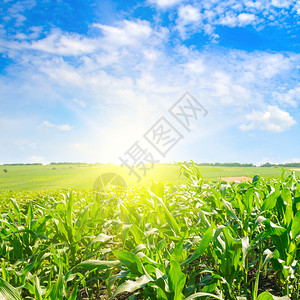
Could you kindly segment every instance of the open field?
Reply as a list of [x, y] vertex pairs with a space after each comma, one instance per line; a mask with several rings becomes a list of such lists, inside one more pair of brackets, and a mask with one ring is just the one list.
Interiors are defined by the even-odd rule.
[[[62, 188], [92, 189], [95, 181], [101, 174], [108, 172], [114, 172], [119, 174], [126, 179], [127, 184], [136, 184], [136, 176], [128, 176], [128, 169], [113, 165], [44, 165], [36, 165], [30, 166], [0, 166], [0, 189], [17, 191], [36, 190], [50, 190]], [[237, 177], [244, 176], [252, 178], [255, 175], [259, 175], [265, 178], [279, 178], [281, 174], [281, 168], [267, 167], [200, 167], [199, 169], [205, 180], [218, 180], [222, 177]], [[186, 181], [184, 177], [179, 177], [180, 168], [176, 165], [168, 165], [156, 164], [154, 167], [140, 183], [146, 185], [152, 182], [160, 181], [167, 183], [179, 184]], [[286, 175], [292, 174], [292, 170], [286, 169]], [[7, 173], [2, 171], [7, 168]]]
[[[298, 300], [300, 293], [300, 177], [290, 176], [286, 178], [265, 180], [256, 176], [251, 182], [235, 184], [205, 183], [198, 170], [192, 166], [182, 165], [186, 179], [185, 184], [177, 186], [158, 183], [147, 187], [135, 186], [123, 191], [111, 186], [99, 191], [66, 190], [9, 192], [0, 189], [1, 204], [0, 209], [0, 299], [10, 300], [33, 299], [38, 300], [117, 299], [206, 300], [210, 299], [229, 300]], [[206, 172], [211, 176], [215, 169], [208, 168]], [[46, 167], [31, 170], [42, 173]], [[61, 173], [64, 177], [63, 169], [58, 169]]]

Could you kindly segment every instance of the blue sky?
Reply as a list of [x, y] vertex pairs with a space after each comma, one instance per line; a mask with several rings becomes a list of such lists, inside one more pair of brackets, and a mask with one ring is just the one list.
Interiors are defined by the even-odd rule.
[[[201, 162], [250, 162], [255, 163], [300, 161], [300, 84], [299, 80], [300, 46], [299, 30], [300, 18], [300, 1], [272, 0], [187, 1], [181, 0], [105, 1], [3, 0], [0, 9], [0, 163], [70, 161], [95, 162], [116, 162], [137, 140], [159, 160], [168, 162], [190, 160]], [[163, 158], [143, 139], [143, 135], [161, 116], [165, 116], [184, 137]], [[190, 132], [184, 130], [167, 111], [187, 90], [208, 112], [207, 116], [194, 120]]]

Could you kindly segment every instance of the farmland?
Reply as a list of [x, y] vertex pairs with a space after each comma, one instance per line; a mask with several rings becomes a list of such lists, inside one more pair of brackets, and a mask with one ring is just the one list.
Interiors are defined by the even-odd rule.
[[[16, 191], [53, 190], [61, 188], [92, 189], [95, 181], [101, 174], [108, 172], [115, 172], [122, 175], [129, 184], [135, 184], [137, 179], [133, 176], [128, 176], [128, 169], [111, 164], [102, 165], [72, 164], [68, 165], [40, 165], [2, 166], [0, 170], [0, 189]], [[222, 177], [226, 177], [247, 176], [252, 178], [255, 175], [260, 175], [266, 179], [273, 178], [279, 178], [281, 174], [281, 169], [272, 167], [208, 167], [199, 167], [205, 181], [218, 180]], [[175, 164], [171, 165], [156, 164], [147, 174], [146, 178], [142, 178], [141, 185], [148, 185], [153, 181], [160, 181], [166, 183], [180, 184], [187, 180], [183, 177], [179, 177], [180, 167]], [[286, 168], [286, 175], [290, 175], [292, 171]], [[7, 173], [2, 171], [6, 169]]]
[[[280, 169], [264, 168], [246, 168], [248, 173], [238, 168], [221, 168], [207, 167], [198, 169], [194, 164], [182, 164], [178, 167], [158, 166], [153, 182], [136, 185], [128, 185], [127, 189], [112, 186], [92, 191], [90, 180], [107, 169], [88, 167], [56, 167], [52, 169], [48, 166], [7, 167], [8, 172], [1, 175], [0, 261], [1, 265], [0, 298], [7, 299], [183, 299], [299, 299], [300, 261], [300, 179], [289, 171], [282, 175]], [[220, 176], [251, 176], [259, 173], [265, 176], [253, 176], [252, 182], [228, 183], [219, 181]], [[52, 177], [48, 174], [52, 171], [57, 173]]]

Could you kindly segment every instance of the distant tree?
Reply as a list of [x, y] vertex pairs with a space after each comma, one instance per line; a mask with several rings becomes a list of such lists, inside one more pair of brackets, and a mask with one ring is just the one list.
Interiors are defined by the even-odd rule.
[[231, 163], [221, 163], [215, 162], [217, 163], [199, 163], [196, 165], [201, 166], [209, 166], [226, 167], [253, 167], [255, 166], [251, 163], [239, 163], [235, 162]]
[[89, 165], [87, 163], [73, 162], [51, 162], [50, 165], [74, 165], [85, 166]]
[[288, 163], [281, 165], [284, 167], [292, 167], [299, 168], [300, 167], [300, 163]]
[[268, 162], [264, 164], [260, 167], [279, 167], [292, 168], [290, 167], [298, 168], [300, 167], [300, 163], [293, 163], [277, 164], [273, 164]]
[[261, 164], [261, 167], [272, 167], [277, 165], [272, 164], [268, 162], [266, 164], [265, 162], [262, 166]]
[[3, 169], [3, 172], [6, 173], [9, 171], [7, 169]]

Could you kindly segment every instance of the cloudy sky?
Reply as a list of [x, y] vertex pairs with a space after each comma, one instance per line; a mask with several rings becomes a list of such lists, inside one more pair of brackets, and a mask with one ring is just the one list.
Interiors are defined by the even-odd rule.
[[[299, 80], [300, 56], [300, 2], [285, 0], [231, 0], [227, 1], [213, 0], [192, 1], [168, 0], [121, 1], [99, 0], [25, 0], [21, 1], [3, 0], [0, 9], [0, 163], [25, 162], [75, 161], [92, 162], [116, 162], [138, 141], [143, 149], [161, 161], [181, 161], [193, 159], [198, 162], [277, 162], [300, 161], [300, 84]], [[144, 135], [163, 116], [184, 137], [163, 157], [145, 140]], [[190, 132], [180, 125], [168, 110], [188, 91], [209, 113], [192, 120]]]

